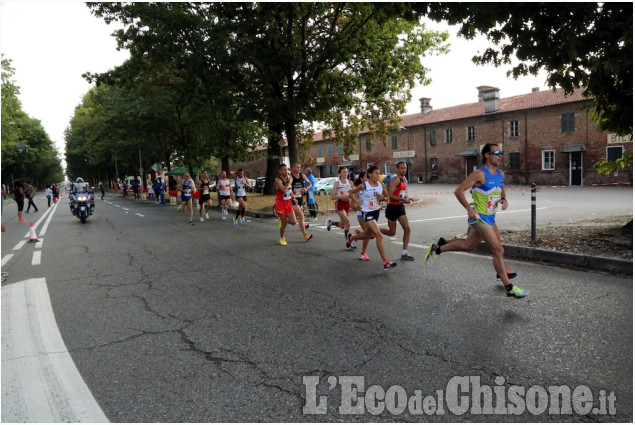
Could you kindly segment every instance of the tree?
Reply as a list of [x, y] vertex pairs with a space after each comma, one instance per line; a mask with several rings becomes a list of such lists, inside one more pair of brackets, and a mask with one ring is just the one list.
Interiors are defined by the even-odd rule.
[[345, 143], [345, 152], [352, 152], [352, 135], [365, 126], [386, 138], [390, 128], [397, 128], [398, 114], [403, 113], [410, 95], [408, 90], [416, 80], [425, 82], [425, 69], [419, 60], [422, 54], [435, 48], [445, 39], [445, 35], [425, 32], [414, 15], [407, 19], [400, 15], [404, 7], [366, 3], [187, 3], [133, 4], [89, 3], [93, 13], [109, 22], [116, 20], [126, 26], [116, 34], [120, 46], [129, 49], [133, 56], [143, 56], [156, 63], [171, 57], [180, 69], [185, 69], [205, 87], [222, 87], [221, 92], [230, 93], [245, 115], [266, 125], [269, 157], [267, 177], [276, 175], [278, 144], [285, 134], [291, 162], [296, 162], [300, 156], [297, 134], [299, 127], [319, 121], [335, 127], [334, 136]]
[[569, 94], [576, 88], [585, 87], [584, 95], [593, 99], [590, 111], [600, 130], [607, 130], [622, 135], [633, 134], [633, 3], [592, 3], [588, 2], [568, 3], [421, 3], [414, 6], [415, 11], [436, 20], [445, 20], [450, 24], [461, 24], [460, 34], [470, 40], [479, 32], [484, 34], [495, 44], [473, 58], [476, 63], [489, 63], [498, 66], [511, 63], [513, 55], [522, 62], [508, 70], [508, 74], [516, 77], [530, 73], [535, 75], [541, 67], [548, 72], [547, 84], [552, 87], [560, 86]]

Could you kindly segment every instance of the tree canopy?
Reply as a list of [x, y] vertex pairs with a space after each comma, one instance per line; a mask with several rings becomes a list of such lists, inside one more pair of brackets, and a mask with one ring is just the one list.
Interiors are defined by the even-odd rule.
[[[2, 182], [11, 182], [12, 178], [17, 178], [28, 181], [38, 187], [54, 182], [59, 182], [63, 180], [63, 172], [58, 152], [39, 120], [30, 117], [23, 111], [19, 97], [19, 88], [12, 79], [15, 72], [11, 65], [11, 60], [2, 56], [1, 118], [2, 160]], [[17, 145], [22, 145], [27, 148], [22, 152], [18, 152]]]

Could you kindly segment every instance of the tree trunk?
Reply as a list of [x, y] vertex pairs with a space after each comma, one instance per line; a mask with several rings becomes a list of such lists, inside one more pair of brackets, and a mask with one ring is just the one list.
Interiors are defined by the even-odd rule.
[[273, 124], [268, 126], [269, 128], [269, 134], [267, 150], [267, 165], [265, 185], [263, 189], [263, 194], [268, 195], [275, 195], [275, 179], [279, 174], [279, 166], [282, 160], [280, 156], [281, 152], [281, 148], [278, 143], [282, 138], [283, 124]]

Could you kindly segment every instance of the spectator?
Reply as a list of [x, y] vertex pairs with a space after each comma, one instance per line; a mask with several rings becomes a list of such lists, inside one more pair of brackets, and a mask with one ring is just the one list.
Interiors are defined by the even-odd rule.
[[47, 198], [48, 203], [48, 207], [50, 207], [51, 201], [52, 193], [50, 185], [47, 185], [46, 189], [45, 190], [45, 194]]
[[29, 184], [25, 182], [24, 184], [23, 182], [23, 189], [25, 196], [28, 200], [28, 204], [26, 213], [28, 214], [31, 206], [32, 205], [36, 213], [37, 212], [39, 211], [33, 200], [33, 198], [35, 195], [35, 189]]
[[23, 219], [22, 215], [24, 207], [24, 203], [25, 195], [23, 185], [20, 180], [16, 179], [14, 182], [14, 199], [16, 200], [18, 208], [17, 214], [18, 216], [19, 222], [25, 222], [27, 219]]

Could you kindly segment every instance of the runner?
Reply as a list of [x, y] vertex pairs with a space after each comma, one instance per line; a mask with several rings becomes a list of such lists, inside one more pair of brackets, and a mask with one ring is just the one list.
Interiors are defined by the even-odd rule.
[[301, 163], [295, 163], [291, 171], [292, 185], [293, 201], [292, 205], [300, 228], [304, 236], [304, 240], [308, 242], [313, 236], [305, 231], [310, 226], [304, 223], [304, 211], [303, 213], [304, 196], [305, 192], [312, 187], [311, 184], [304, 174], [300, 173]]
[[339, 222], [334, 221], [329, 217], [326, 222], [327, 231], [330, 231], [332, 226], [337, 226], [344, 230], [344, 234], [346, 243], [346, 249], [350, 251], [357, 249], [349, 241], [350, 222], [348, 217], [351, 203], [349, 196], [354, 184], [347, 178], [348, 172], [347, 167], [340, 167], [339, 172], [339, 179], [334, 183], [331, 195], [331, 199], [336, 201], [335, 209], [340, 218]]
[[406, 176], [407, 170], [407, 164], [401, 160], [397, 165], [397, 175], [391, 179], [388, 190], [389, 198], [389, 203], [386, 208], [385, 215], [388, 221], [388, 229], [383, 228], [379, 230], [385, 235], [393, 237], [396, 233], [396, 225], [398, 221], [404, 232], [401, 260], [407, 260], [411, 261], [415, 259], [407, 251], [411, 232], [407, 215], [405, 209], [404, 204], [409, 204], [412, 200], [408, 197]]
[[[459, 186], [455, 191], [455, 196], [468, 213], [468, 223], [471, 228], [466, 239], [456, 239], [449, 242], [441, 237], [436, 244], [431, 244], [424, 258], [424, 263], [427, 263], [428, 258], [434, 258], [446, 251], [473, 251], [483, 239], [492, 253], [494, 267], [498, 276], [500, 276], [508, 298], [524, 298], [532, 293], [511, 284], [504, 264], [504, 250], [500, 239], [494, 227], [495, 223], [495, 214], [500, 203], [505, 211], [508, 206], [504, 184], [504, 174], [499, 168], [503, 152], [499, 148], [497, 144], [487, 143], [482, 150], [483, 162], [484, 166], [470, 174]], [[472, 188], [474, 207], [467, 201], [464, 192]]]
[[186, 173], [180, 183], [177, 189], [181, 194], [181, 203], [177, 210], [178, 211], [185, 211], [183, 207], [187, 205], [189, 212], [189, 224], [194, 226], [193, 219], [192, 194], [192, 190], [195, 189], [195, 185], [189, 174], [190, 173]]
[[284, 235], [287, 225], [287, 224], [296, 225], [296, 218], [292, 203], [293, 196], [292, 187], [293, 180], [286, 164], [280, 164], [279, 175], [275, 180], [276, 192], [276, 202], [274, 210], [277, 216], [280, 232], [280, 237], [279, 244], [286, 247], [287, 243]]
[[[203, 206], [205, 206], [205, 219], [209, 219], [208, 211], [212, 208], [211, 193], [210, 187], [211, 183], [208, 177], [208, 172], [203, 170], [202, 174], [201, 179], [198, 184], [198, 190], [200, 191], [199, 208], [199, 213], [200, 221], [203, 222], [204, 221], [203, 214]], [[158, 204], [158, 198], [157, 201]]]
[[227, 212], [228, 207], [231, 206], [231, 202], [233, 190], [231, 186], [230, 178], [228, 180], [226, 171], [222, 171], [219, 179], [217, 184], [217, 188], [219, 195], [219, 199], [221, 206], [222, 220], [226, 220]]
[[237, 171], [236, 178], [236, 199], [239, 205], [236, 214], [235, 218], [233, 220], [234, 226], [238, 227], [239, 219], [240, 214], [240, 223], [245, 224], [244, 216], [246, 207], [247, 197], [246, 188], [252, 188], [248, 178], [243, 174], [243, 170], [242, 168]]
[[[384, 185], [379, 180], [379, 168], [376, 166], [372, 166], [367, 170], [368, 181], [355, 187], [351, 192], [355, 194], [360, 193], [358, 200], [361, 202], [363, 215], [369, 231], [365, 233], [365, 240], [370, 239], [371, 235], [375, 235], [377, 247], [384, 264], [384, 269], [394, 268], [398, 265], [388, 260], [385, 254], [383, 244], [383, 237], [377, 223], [379, 216], [381, 205], [381, 201], [388, 196]], [[362, 256], [368, 257], [364, 249], [360, 258], [368, 262], [368, 258], [362, 258]]]

